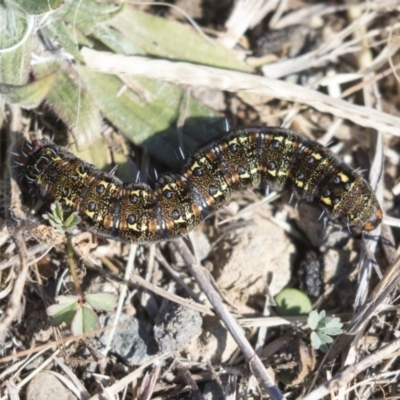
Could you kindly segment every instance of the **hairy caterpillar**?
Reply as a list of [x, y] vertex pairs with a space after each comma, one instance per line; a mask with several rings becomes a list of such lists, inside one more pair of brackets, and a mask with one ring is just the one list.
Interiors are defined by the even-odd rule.
[[66, 214], [77, 211], [87, 229], [99, 236], [129, 242], [146, 243], [172, 239], [186, 234], [208, 216], [230, 200], [232, 191], [268, 185], [274, 189], [287, 188], [294, 191], [301, 198], [312, 200], [321, 206], [333, 221], [359, 231], [371, 231], [381, 222], [382, 212], [374, 193], [369, 184], [327, 148], [293, 131], [281, 128], [253, 127], [233, 130], [220, 139], [197, 151], [186, 159], [179, 174], [167, 174], [157, 180], [153, 188], [144, 184], [123, 183], [116, 177], [99, 170], [94, 166], [79, 159], [65, 149], [45, 140], [34, 140], [25, 150], [23, 162], [24, 174], [39, 196], [47, 205], [59, 200]]

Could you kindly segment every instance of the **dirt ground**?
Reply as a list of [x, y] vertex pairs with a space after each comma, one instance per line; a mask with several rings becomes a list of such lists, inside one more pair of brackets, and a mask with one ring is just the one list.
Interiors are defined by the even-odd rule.
[[[282, 399], [400, 399], [398, 287], [400, 120], [399, 49], [400, 7], [397, 1], [268, 2], [194, 0], [131, 4], [109, 1], [53, 2], [51, 10], [22, 9], [22, 15], [10, 6], [0, 5], [4, 26], [15, 27], [16, 42], [3, 40], [0, 55], [1, 130], [0, 139], [0, 399]], [[119, 232], [110, 236], [82, 223], [51, 223], [43, 216], [51, 211], [51, 188], [70, 188], [62, 195], [64, 211], [73, 195], [91, 207], [88, 185], [66, 186], [77, 174], [86, 174], [89, 162], [99, 168], [90, 172], [97, 183], [114, 182], [148, 184], [150, 197], [171, 173], [170, 190], [183, 185], [192, 198], [180, 201], [171, 215], [180, 217], [202, 198], [190, 182], [181, 184], [182, 168], [196, 175], [195, 167], [209, 155], [210, 144], [228, 148], [229, 132], [244, 127], [282, 127], [299, 133], [294, 140], [317, 153], [336, 154], [334, 165], [351, 165], [351, 179], [361, 177], [368, 190], [362, 196], [376, 196], [383, 211], [383, 222], [375, 230], [358, 232], [331, 220], [332, 212], [322, 213], [316, 196], [308, 201], [291, 188], [276, 191], [265, 172], [260, 187], [232, 191], [232, 200], [203, 215], [203, 221], [181, 238], [128, 244]], [[290, 177], [305, 158], [305, 149], [285, 143], [285, 156], [293, 157], [283, 171]], [[43, 139], [52, 142], [48, 155], [59, 170], [54, 175], [42, 171], [37, 152], [44, 148]], [[129, 215], [126, 222], [146, 235], [150, 212], [144, 204], [141, 215]], [[106, 208], [99, 213], [99, 218], [125, 211], [122, 199], [114, 202], [111, 194]], [[309, 319], [311, 310], [324, 311], [329, 318], [313, 330]], [[330, 170], [326, 168], [310, 181], [316, 194]], [[224, 187], [213, 172], [209, 188], [220, 194]], [[230, 163], [238, 171], [255, 156]], [[322, 330], [332, 322], [339, 331]], [[327, 346], [315, 347], [317, 332], [321, 341]], [[135, 192], [145, 202], [144, 188]], [[165, 218], [171, 232], [176, 223]], [[252, 131], [242, 137], [249, 144]], [[274, 131], [275, 144], [283, 139]], [[211, 163], [214, 169], [219, 167], [219, 158]]]

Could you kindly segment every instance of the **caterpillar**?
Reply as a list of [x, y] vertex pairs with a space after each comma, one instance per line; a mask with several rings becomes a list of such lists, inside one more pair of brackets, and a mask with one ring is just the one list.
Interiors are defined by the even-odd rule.
[[382, 211], [373, 190], [365, 179], [355, 172], [329, 149], [291, 130], [273, 127], [249, 127], [230, 131], [219, 140], [204, 147], [187, 157], [179, 173], [165, 175], [157, 179], [152, 187], [141, 183], [124, 183], [113, 175], [100, 171], [94, 166], [79, 159], [65, 149], [45, 140], [35, 140], [25, 147], [23, 162], [24, 175], [36, 191], [39, 198], [47, 204], [57, 201], [61, 203], [64, 213], [78, 212], [86, 229], [100, 237], [135, 243], [147, 243], [173, 239], [186, 234], [213, 212], [229, 202], [233, 191], [267, 185], [275, 190], [288, 189], [294, 191], [299, 198], [313, 201], [322, 207], [330, 219], [339, 224], [347, 226], [357, 232], [373, 230], [382, 221]]

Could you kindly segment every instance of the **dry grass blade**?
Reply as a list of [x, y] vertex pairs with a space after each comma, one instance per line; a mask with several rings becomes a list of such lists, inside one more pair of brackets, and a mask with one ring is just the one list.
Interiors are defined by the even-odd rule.
[[15, 242], [19, 250], [20, 264], [20, 268], [16, 279], [14, 283], [14, 287], [11, 295], [9, 299], [6, 311], [2, 317], [0, 321], [0, 341], [4, 342], [5, 337], [7, 329], [16, 318], [21, 308], [21, 302], [25, 285], [28, 275], [29, 270], [29, 266], [27, 254], [27, 250], [25, 242], [19, 234], [15, 239]]
[[60, 358], [56, 357], [54, 359], [55, 361], [61, 368], [71, 381], [71, 386], [73, 383], [74, 387], [75, 388], [71, 391], [75, 392], [78, 398], [83, 400], [89, 399], [90, 395], [84, 386], [80, 381], [77, 376], [73, 373], [71, 369], [67, 367], [63, 361]]
[[[359, 283], [355, 300], [355, 304], [354, 308], [356, 312], [360, 309], [367, 297], [371, 273], [374, 268], [380, 278], [382, 274], [377, 264], [374, 255], [376, 251], [379, 238], [381, 234], [381, 228], [380, 226], [369, 234], [364, 236], [363, 241], [363, 246], [360, 259], [360, 274]], [[384, 198], [383, 193], [383, 170], [384, 166], [383, 153], [383, 134], [379, 132], [370, 136], [373, 141], [374, 156], [371, 166], [369, 181], [382, 205]], [[364, 90], [365, 101], [367, 105], [371, 106], [375, 103], [377, 109], [381, 110], [382, 106], [379, 100], [380, 96], [377, 86], [375, 84]], [[369, 61], [371, 57], [370, 52], [362, 52], [364, 63]]]
[[[54, 376], [67, 388], [76, 396], [78, 400], [88, 400], [90, 397], [90, 395], [76, 377], [72, 380], [69, 379], [63, 375], [57, 372], [53, 371], [49, 371], [50, 374]], [[71, 377], [72, 375], [70, 370], [68, 375]], [[65, 368], [62, 369], [65, 371]], [[56, 358], [55, 361], [57, 362]]]
[[18, 389], [15, 384], [11, 381], [7, 381], [7, 384], [8, 400], [19, 400], [20, 398], [18, 393]]
[[[107, 354], [110, 349], [113, 338], [115, 333], [116, 327], [118, 324], [119, 317], [120, 317], [127, 293], [128, 289], [127, 285], [121, 285], [121, 289], [120, 289], [117, 308], [112, 321], [110, 324], [112, 327], [111, 334], [108, 336], [107, 343], [103, 351], [103, 355], [107, 355]], [[137, 248], [137, 246], [133, 245], [130, 248], [129, 256], [124, 275], [124, 279], [128, 280], [131, 273], [134, 267], [134, 260]]]
[[142, 400], [149, 400], [151, 397], [153, 393], [157, 380], [159, 377], [161, 369], [159, 365], [157, 365], [153, 370], [151, 373], [147, 373], [144, 378], [140, 390], [139, 399]]
[[[32, 247], [27, 250], [27, 253], [28, 259], [33, 259], [31, 258], [37, 255], [35, 254], [41, 254], [38, 258], [34, 258], [33, 260], [28, 262], [28, 266], [30, 266], [37, 262], [48, 253], [51, 249], [48, 244], [43, 244], [43, 243]], [[18, 262], [20, 256], [16, 255], [15, 255], [6, 260], [0, 262], [0, 271], [10, 267], [14, 265]]]
[[314, 400], [321, 399], [325, 396], [332, 395], [339, 390], [343, 388], [359, 374], [374, 365], [378, 364], [384, 360], [392, 358], [400, 349], [400, 339], [396, 339], [375, 352], [369, 356], [366, 357], [354, 365], [347, 366], [339, 372], [333, 376], [333, 378], [315, 390], [303, 397], [303, 400]]
[[220, 39], [220, 43], [225, 47], [229, 48], [233, 48], [246, 31], [251, 27], [255, 25], [259, 22], [271, 11], [276, 7], [276, 1], [271, 1], [267, 2], [260, 0], [249, 2], [245, 0], [240, 0], [236, 2], [230, 16], [226, 22], [225, 26], [227, 30]]
[[[211, 309], [205, 305], [194, 301], [190, 299], [186, 299], [169, 292], [164, 289], [153, 284], [144, 279], [138, 274], [134, 272], [130, 272], [128, 280], [121, 279], [120, 281], [127, 285], [132, 284], [132, 283], [152, 292], [160, 296], [173, 302], [195, 310], [208, 315], [214, 315]], [[105, 273], [101, 271], [105, 276]], [[96, 267], [93, 265], [94, 269]]]
[[176, 271], [175, 272], [172, 268], [159, 251], [157, 251], [156, 256], [159, 261], [168, 272], [171, 276], [188, 294], [192, 299], [199, 303], [200, 303], [200, 299], [198, 295], [191, 289], [189, 285], [185, 283], [185, 282]]
[[201, 86], [232, 92], [244, 92], [296, 102], [310, 106], [321, 112], [331, 114], [337, 117], [347, 119], [358, 125], [371, 128], [400, 137], [398, 127], [400, 123], [400, 118], [368, 108], [355, 105], [340, 99], [336, 99], [310, 89], [282, 81], [233, 71], [220, 69], [180, 62], [175, 62], [163, 60], [155, 60], [144, 57], [126, 56], [92, 50], [84, 47], [81, 52], [88, 67], [97, 71], [113, 74], [129, 74], [154, 79], [158, 79], [179, 84]]
[[136, 274], [130, 274], [130, 280], [134, 283], [140, 285], [140, 286], [157, 294], [176, 303], [209, 315], [213, 315], [211, 309], [204, 305], [197, 303], [192, 300], [185, 299], [181, 297], [168, 292], [167, 291], [152, 284], [148, 282]]
[[137, 378], [142, 375], [146, 368], [154, 364], [156, 365], [161, 362], [166, 358], [170, 356], [170, 354], [162, 354], [152, 358], [146, 362], [134, 371], [125, 376], [125, 377], [106, 389], [104, 389], [104, 393], [97, 394], [89, 399], [92, 400], [103, 400], [104, 396], [113, 396], [119, 392], [123, 390], [132, 382]]
[[379, 314], [382, 304], [387, 301], [400, 282], [400, 274], [399, 270], [400, 266], [400, 258], [398, 258], [396, 262], [387, 270], [383, 278], [370, 294], [364, 305], [346, 326], [346, 332], [334, 342], [327, 355], [321, 364], [320, 368], [327, 363], [340, 356], [339, 355], [348, 351], [350, 344], [354, 339], [356, 335], [361, 335], [366, 326], [370, 323], [372, 317]]
[[84, 339], [91, 336], [99, 334], [112, 328], [108, 327], [104, 327], [106, 328], [101, 328], [88, 333], [66, 337], [58, 340], [41, 345], [35, 347], [27, 350], [21, 351], [12, 355], [0, 358], [0, 364], [4, 364], [15, 359], [23, 357], [42, 352], [48, 349], [61, 345], [67, 346], [68, 343], [81, 339]]
[[363, 307], [354, 317], [347, 327], [347, 333], [352, 335], [358, 332], [370, 319], [379, 309], [379, 307], [385, 299], [389, 296], [398, 285], [400, 281], [400, 257], [396, 262], [389, 267], [382, 279], [372, 291]]

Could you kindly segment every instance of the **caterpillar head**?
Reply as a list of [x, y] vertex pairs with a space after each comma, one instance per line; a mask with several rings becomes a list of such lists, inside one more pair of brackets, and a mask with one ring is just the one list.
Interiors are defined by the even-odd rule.
[[381, 209], [379, 208], [378, 207], [370, 217], [368, 221], [366, 222], [365, 223], [362, 229], [364, 231], [369, 231], [373, 230], [382, 222], [383, 214]]

